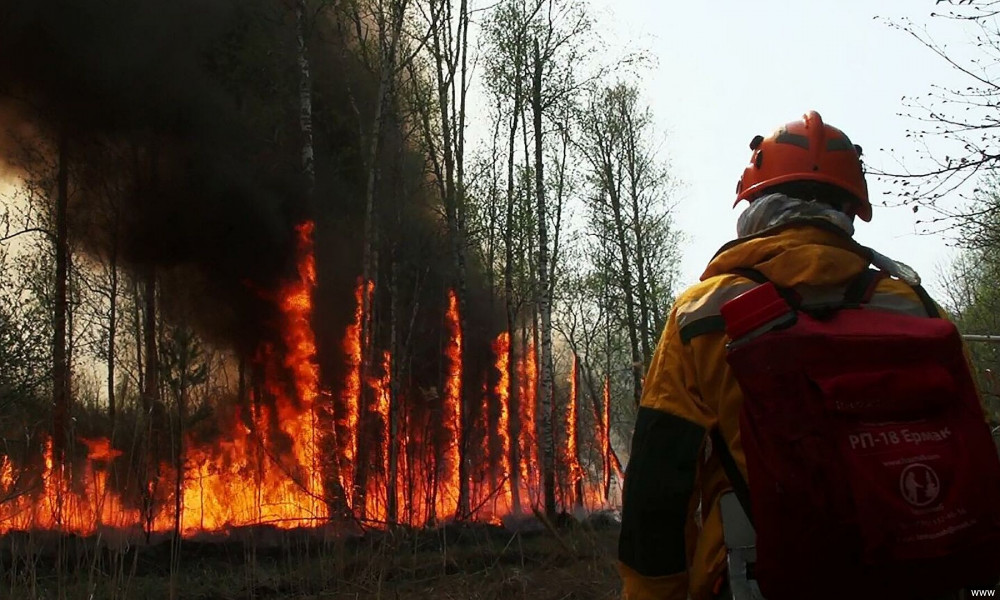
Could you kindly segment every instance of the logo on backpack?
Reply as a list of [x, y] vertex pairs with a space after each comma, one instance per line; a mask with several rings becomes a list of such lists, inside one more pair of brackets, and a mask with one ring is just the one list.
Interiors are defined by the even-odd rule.
[[940, 479], [935, 471], [930, 467], [921, 463], [916, 463], [908, 466], [904, 469], [900, 477], [900, 492], [908, 503], [916, 507], [924, 507], [934, 502], [940, 494]]

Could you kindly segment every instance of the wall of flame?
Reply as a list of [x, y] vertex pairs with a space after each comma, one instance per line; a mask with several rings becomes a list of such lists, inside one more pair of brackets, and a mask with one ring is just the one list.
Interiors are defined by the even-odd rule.
[[[104, 528], [158, 532], [179, 531], [186, 536], [263, 524], [281, 528], [317, 527], [331, 522], [335, 501], [330, 492], [338, 489], [354, 518], [378, 526], [389, 521], [389, 494], [395, 494], [396, 522], [419, 526], [459, 517], [494, 522], [541, 506], [537, 426], [537, 362], [534, 341], [522, 338], [516, 357], [517, 381], [508, 381], [510, 339], [506, 331], [493, 339], [494, 385], [484, 376], [471, 418], [463, 418], [463, 392], [470, 388], [462, 371], [463, 335], [456, 294], [448, 292], [444, 326], [443, 389], [427, 408], [404, 397], [397, 398], [397, 435], [392, 436], [392, 356], [386, 351], [378, 352], [369, 373], [363, 373], [362, 360], [366, 342], [361, 339], [362, 293], [375, 294], [371, 282], [355, 287], [355, 316], [344, 332], [342, 343], [347, 368], [332, 428], [321, 425], [320, 410], [330, 410], [330, 394], [321, 389], [315, 337], [311, 323], [316, 276], [311, 222], [298, 227], [298, 273], [278, 294], [285, 350], [281, 355], [263, 346], [256, 355], [265, 375], [262, 390], [273, 402], [252, 401], [248, 415], [235, 411], [218, 427], [225, 433], [210, 443], [184, 437], [179, 462], [160, 464], [144, 482], [143, 502], [128, 499], [114, 483], [123, 453], [104, 438], [82, 439], [88, 450], [85, 461], [54, 464], [51, 441], [44, 446], [41, 469], [16, 464], [7, 456], [0, 457], [0, 533], [41, 528], [88, 536]], [[599, 509], [615, 502], [610, 490], [611, 472], [620, 471], [609, 445], [610, 388], [606, 379], [600, 414], [594, 414], [592, 438], [601, 459], [587, 469], [580, 464], [579, 369], [574, 355], [567, 400], [555, 403], [565, 409], [556, 424], [560, 432], [559, 495], [564, 509]], [[466, 434], [471, 515], [456, 515], [464, 423], [471, 430]], [[181, 511], [176, 511], [173, 484], [181, 468]], [[390, 444], [396, 444], [398, 455], [394, 482], [390, 461]], [[518, 393], [517, 414], [511, 414], [510, 389]], [[518, 439], [511, 439], [510, 419], [519, 419]]]

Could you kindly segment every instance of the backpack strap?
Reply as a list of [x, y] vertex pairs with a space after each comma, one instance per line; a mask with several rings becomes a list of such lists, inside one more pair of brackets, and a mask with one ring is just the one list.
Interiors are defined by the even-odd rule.
[[919, 284], [913, 284], [911, 287], [920, 300], [929, 317], [934, 318], [941, 318], [942, 316], [936, 305], [924, 288]]
[[[886, 272], [876, 269], [866, 269], [848, 282], [845, 288], [842, 300], [830, 306], [819, 307], [824, 310], [833, 310], [846, 307], [856, 307], [868, 303], [874, 294], [879, 282], [889, 276]], [[794, 310], [803, 310], [802, 297], [794, 289], [775, 286], [779, 293], [789, 304]], [[756, 269], [748, 268], [738, 268], [731, 271], [732, 273], [761, 284], [768, 283], [769, 279]], [[915, 292], [920, 298], [925, 307], [934, 306], [921, 287], [915, 286]], [[936, 310], [933, 312], [927, 311], [930, 316], [938, 316]]]
[[711, 438], [713, 451], [717, 453], [727, 478], [749, 521], [753, 525], [753, 518], [751, 507], [749, 487], [746, 480], [742, 475], [728, 446], [719, 429], [716, 427], [711, 430]]
[[[890, 276], [887, 272], [876, 269], [868, 269], [850, 282], [845, 292], [844, 303], [848, 306], [856, 306], [869, 302], [873, 296], [879, 282]], [[941, 314], [936, 305], [924, 288], [919, 284], [908, 284], [917, 296], [929, 318], [941, 318]]]
[[[774, 283], [757, 269], [742, 267], [737, 267], [728, 272], [750, 280], [759, 284]], [[774, 285], [778, 293], [789, 305], [793, 310], [797, 310], [801, 307], [802, 299], [798, 292], [791, 288]]]
[[770, 281], [765, 275], [758, 270], [750, 267], [738, 267], [731, 270], [729, 273], [734, 274], [759, 284], [763, 284]]
[[879, 282], [889, 275], [883, 271], [875, 269], [866, 269], [856, 277], [850, 281], [845, 290], [843, 301], [846, 306], [858, 306], [869, 302], [873, 296]]

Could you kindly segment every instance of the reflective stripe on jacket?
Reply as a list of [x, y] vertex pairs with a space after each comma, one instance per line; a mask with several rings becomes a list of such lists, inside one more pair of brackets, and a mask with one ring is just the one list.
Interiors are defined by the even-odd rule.
[[[718, 426], [745, 477], [746, 471], [738, 425], [743, 396], [726, 362], [725, 338], [719, 311], [722, 304], [757, 285], [730, 272], [737, 268], [755, 268], [780, 287], [795, 287], [805, 301], [842, 298], [843, 287], [870, 265], [866, 250], [840, 231], [803, 222], [791, 224], [728, 244], [713, 258], [698, 283], [681, 294], [675, 302], [651, 362], [644, 385], [625, 481], [619, 555], [625, 600], [703, 600], [713, 598], [713, 590], [725, 572], [725, 556], [718, 497], [730, 488], [716, 453], [712, 453], [708, 433]], [[878, 283], [869, 308], [927, 315], [920, 299], [907, 283], [886, 277]]]

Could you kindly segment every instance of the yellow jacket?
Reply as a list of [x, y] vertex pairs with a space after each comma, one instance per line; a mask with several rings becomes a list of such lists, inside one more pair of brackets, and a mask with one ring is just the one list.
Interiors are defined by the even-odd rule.
[[[720, 305], [757, 285], [729, 272], [738, 268], [755, 268], [777, 285], [807, 292], [840, 289], [869, 266], [867, 250], [842, 233], [805, 222], [777, 228], [727, 244], [710, 262], [699, 283], [683, 292], [674, 304], [652, 360], [644, 385], [625, 481], [619, 556], [626, 600], [709, 600], [725, 573], [725, 554], [719, 505], [719, 496], [730, 488], [719, 459], [708, 441], [711, 430], [718, 426], [745, 478], [746, 470], [738, 426], [743, 395], [726, 361], [725, 337], [719, 313]], [[908, 283], [887, 277], [878, 283], [870, 307], [926, 316], [924, 305]]]

